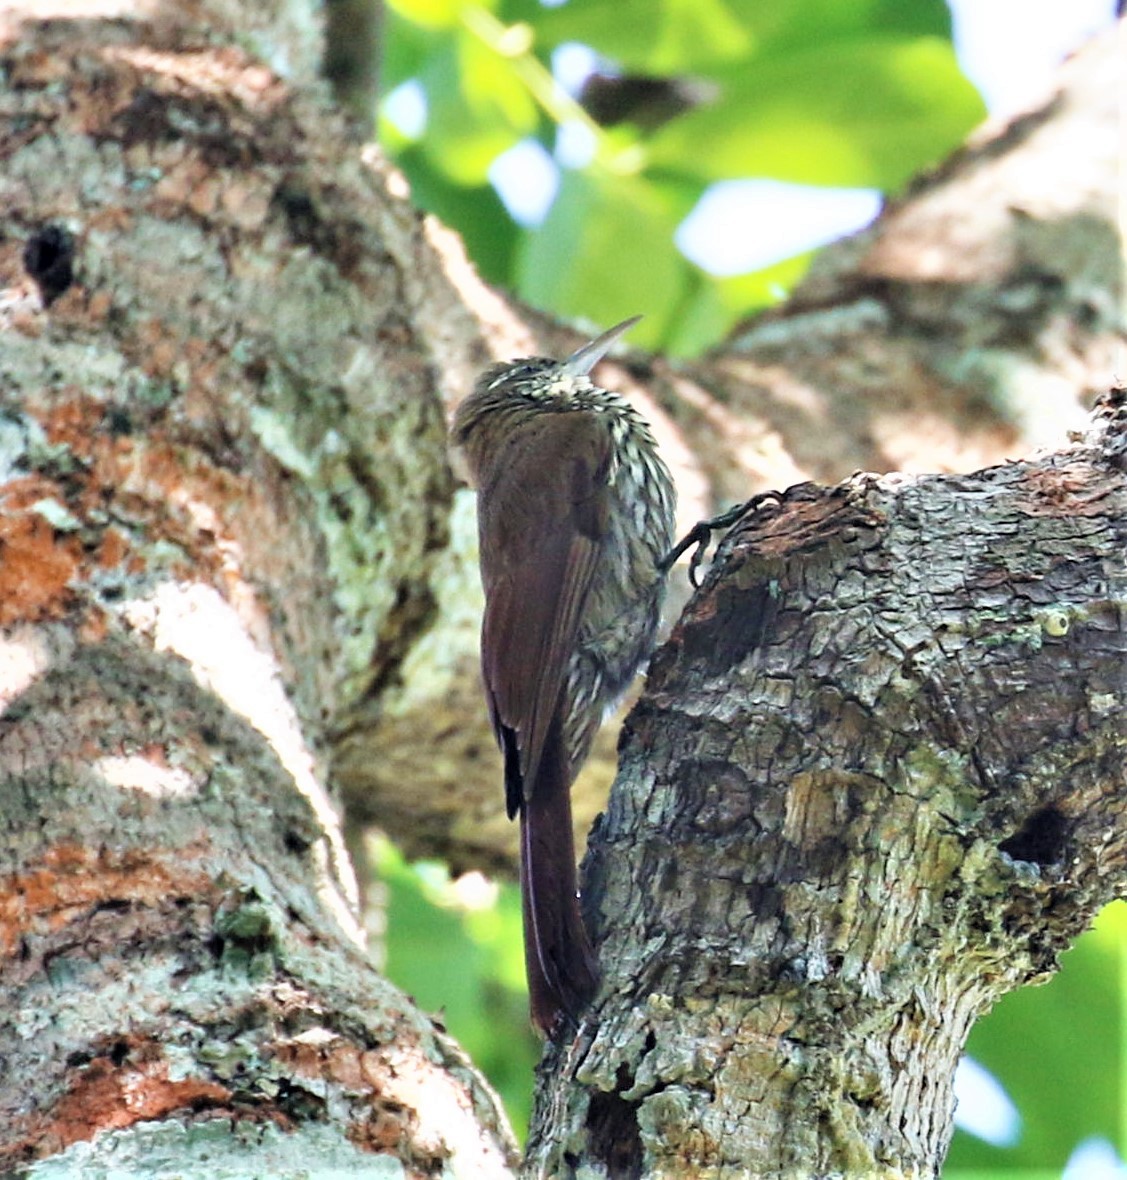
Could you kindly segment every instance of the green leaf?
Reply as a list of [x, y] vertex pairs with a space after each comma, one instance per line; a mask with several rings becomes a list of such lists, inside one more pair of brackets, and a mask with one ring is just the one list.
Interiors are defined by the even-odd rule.
[[678, 313], [673, 319], [667, 336], [662, 342], [662, 350], [676, 355], [692, 357], [721, 342], [737, 323], [754, 311], [777, 304], [795, 287], [807, 269], [813, 253], [807, 252], [780, 261], [758, 271], [731, 277], [715, 278], [693, 268], [696, 280]]
[[504, 0], [505, 20], [523, 19], [533, 27], [538, 45], [546, 50], [569, 40], [587, 44], [628, 70], [674, 75], [699, 72], [726, 62], [742, 61], [754, 69], [760, 60], [789, 46], [802, 47], [885, 33], [915, 36], [933, 35], [950, 39], [950, 14], [943, 0], [773, 0], [620, 0], [612, 5], [602, 0], [571, 0], [560, 6], [539, 8], [528, 0]]
[[851, 42], [813, 45], [760, 60], [754, 68], [715, 74], [725, 91], [721, 102], [697, 109], [663, 127], [648, 144], [653, 165], [694, 173], [703, 180], [764, 175], [801, 183], [897, 189], [907, 178], [954, 146], [985, 112], [980, 97], [959, 70], [951, 45], [942, 39], [881, 36]]
[[572, 0], [558, 7], [545, 9], [533, 24], [539, 46], [550, 48], [567, 41], [586, 43], [626, 68], [658, 73], [679, 73], [695, 68], [701, 62], [736, 61], [753, 49], [753, 41], [724, 0], [621, 0], [613, 5], [601, 0]]
[[585, 318], [600, 326], [640, 313], [647, 317], [631, 332], [631, 341], [643, 347], [654, 347], [665, 335], [669, 319], [681, 301], [690, 266], [673, 246], [673, 231], [686, 210], [678, 196], [638, 176], [620, 176], [593, 170], [565, 173], [556, 200], [539, 230], [527, 235], [517, 260], [518, 293], [534, 305], [553, 308], [560, 315]]
[[384, 96], [397, 86], [420, 72], [429, 56], [441, 45], [445, 34], [434, 32], [402, 17], [392, 9], [388, 9], [384, 16], [384, 32], [380, 70], [380, 85]]
[[951, 26], [950, 12], [944, 0], [859, 0], [774, 0], [769, 5], [757, 0], [731, 0], [733, 12], [754, 38], [761, 51], [769, 55], [788, 45], [824, 44], [845, 38], [882, 33], [895, 33], [911, 35], [936, 35], [949, 39]]
[[496, 0], [388, 0], [388, 11], [401, 17], [406, 21], [430, 29], [451, 29], [465, 22], [474, 12], [493, 11], [497, 6]]
[[388, 0], [388, 9], [402, 17], [407, 21], [428, 28], [451, 28], [457, 25], [461, 11], [465, 5], [465, 0]]
[[497, 156], [537, 128], [539, 112], [525, 84], [518, 76], [511, 59], [499, 54], [469, 32], [460, 32], [451, 37], [429, 58], [419, 76], [428, 97], [428, 128], [422, 143], [433, 166], [459, 185], [480, 185], [486, 181], [489, 166]]

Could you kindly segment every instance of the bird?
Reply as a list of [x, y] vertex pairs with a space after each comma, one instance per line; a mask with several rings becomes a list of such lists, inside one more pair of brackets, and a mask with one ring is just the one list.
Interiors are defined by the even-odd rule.
[[481, 666], [490, 720], [503, 760], [506, 813], [520, 822], [520, 876], [526, 964], [532, 1024], [544, 1035], [554, 1036], [563, 1020], [575, 1025], [597, 990], [600, 972], [579, 906], [569, 790], [605, 714], [613, 707], [653, 649], [661, 612], [675, 513], [675, 486], [646, 420], [625, 398], [592, 382], [591, 371], [615, 342], [642, 317], [633, 317], [609, 329], [562, 360], [534, 356], [492, 366], [481, 375], [454, 415], [451, 442], [461, 450], [477, 493], [479, 559], [485, 602], [481, 634]]

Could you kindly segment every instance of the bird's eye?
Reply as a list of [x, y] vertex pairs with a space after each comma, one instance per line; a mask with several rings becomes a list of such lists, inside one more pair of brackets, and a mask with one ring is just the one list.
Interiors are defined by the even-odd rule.
[[519, 385], [527, 382], [534, 377], [536, 371], [536, 366], [528, 362], [521, 362], [512, 366], [506, 376], [506, 380], [513, 384]]
[[535, 382], [536, 378], [550, 367], [552, 362], [536, 358], [530, 358], [525, 360], [516, 361], [504, 366], [498, 366], [492, 373], [492, 379], [488, 381], [486, 388], [493, 389], [503, 386], [514, 387], [521, 387]]

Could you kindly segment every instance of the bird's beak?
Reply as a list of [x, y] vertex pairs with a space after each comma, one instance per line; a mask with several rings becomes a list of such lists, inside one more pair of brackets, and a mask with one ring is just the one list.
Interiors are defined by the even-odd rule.
[[574, 376], [586, 376], [604, 356], [615, 342], [639, 321], [643, 317], [639, 315], [628, 319], [611, 328], [577, 350], [562, 362], [562, 370]]

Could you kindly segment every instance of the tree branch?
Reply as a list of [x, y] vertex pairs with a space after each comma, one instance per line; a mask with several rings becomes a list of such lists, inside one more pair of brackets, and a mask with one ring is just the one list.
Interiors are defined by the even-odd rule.
[[[435, 608], [429, 579], [444, 548], [451, 487], [437, 379], [417, 325], [459, 299], [414, 210], [388, 193], [389, 170], [361, 154], [340, 117], [308, 93], [295, 92], [243, 51], [221, 43], [233, 20], [251, 42], [263, 7], [240, 5], [197, 27], [198, 9], [168, 9], [161, 20], [42, 20], [6, 7], [0, 17], [0, 782], [0, 1173], [49, 1157], [75, 1173], [174, 1158], [186, 1174], [213, 1174], [217, 1152], [255, 1174], [309, 1167], [368, 1168], [380, 1153], [417, 1176], [447, 1165], [504, 1176], [516, 1153], [497, 1101], [444, 1030], [383, 980], [362, 951], [354, 881], [326, 783], [331, 724], [388, 679]], [[281, 55], [295, 28], [280, 21], [273, 43]], [[456, 347], [435, 345], [456, 373]]]
[[617, 784], [590, 846], [585, 885], [606, 976], [600, 997], [573, 1043], [557, 1046], [542, 1074], [529, 1174], [559, 1175], [566, 1166], [601, 1165], [616, 1176], [929, 1175], [937, 1173], [951, 1133], [953, 1071], [972, 1021], [1008, 990], [1045, 977], [1097, 908], [1127, 888], [1127, 568], [1127, 397], [1119, 390], [1104, 402], [1090, 431], [1062, 451], [966, 476], [859, 476], [833, 489], [801, 484], [739, 522], [651, 671], [645, 696], [628, 721]]

